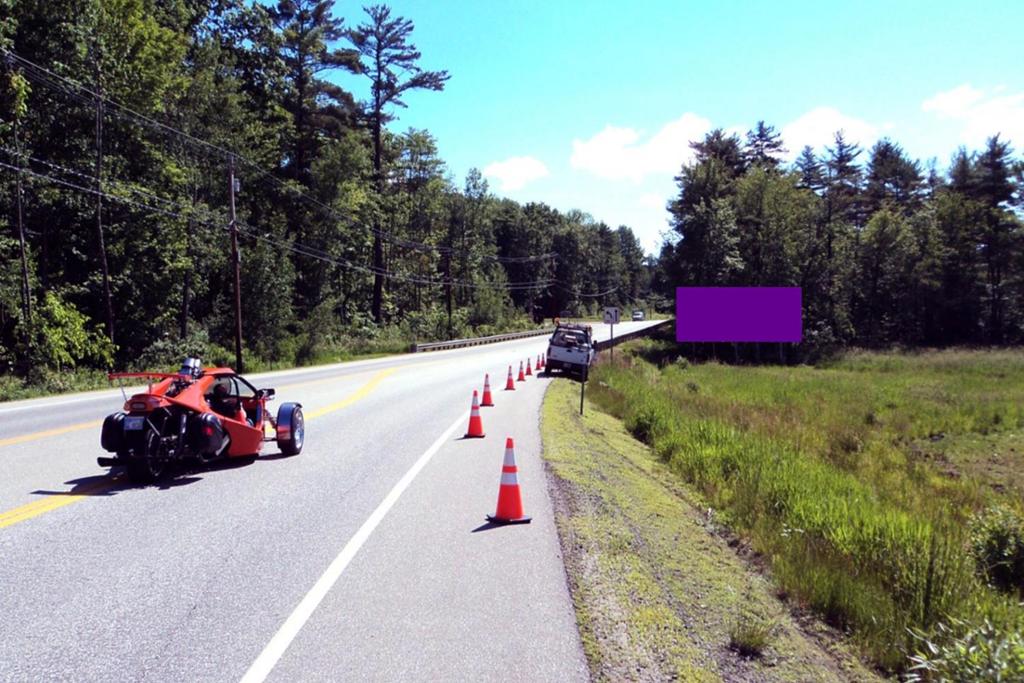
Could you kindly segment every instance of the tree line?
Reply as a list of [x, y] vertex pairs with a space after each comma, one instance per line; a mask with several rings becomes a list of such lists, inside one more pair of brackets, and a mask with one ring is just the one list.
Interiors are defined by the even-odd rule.
[[[629, 227], [613, 228], [583, 213], [496, 198], [476, 168], [460, 181], [451, 176], [428, 130], [394, 130], [395, 117], [411, 91], [443, 91], [450, 74], [428, 68], [413, 42], [414, 22], [376, 4], [346, 22], [330, 0], [281, 0], [272, 4], [243, 0], [0, 0], [0, 209], [0, 371], [29, 372], [32, 368], [145, 364], [185, 345], [230, 348], [233, 336], [233, 268], [228, 230], [232, 175], [240, 246], [243, 335], [247, 353], [259, 358], [300, 362], [345, 338], [431, 339], [494, 331], [570, 311], [580, 315], [604, 305], [630, 305], [647, 292], [650, 267]], [[370, 95], [364, 102], [351, 93], [361, 81]]]
[[[693, 161], [683, 165], [667, 212], [671, 230], [657, 257], [646, 257], [630, 228], [609, 226], [583, 213], [494, 197], [479, 170], [452, 178], [429, 130], [396, 130], [395, 117], [411, 91], [443, 92], [449, 73], [430, 69], [413, 42], [414, 23], [378, 4], [345, 21], [327, 0], [0, 0], [0, 371], [24, 374], [41, 367], [152, 365], [188, 346], [222, 350], [232, 345], [234, 284], [228, 225], [232, 175], [240, 249], [243, 334], [247, 355], [284, 362], [312, 360], [323, 349], [356, 340], [402, 342], [491, 332], [558, 315], [593, 313], [607, 305], [671, 308], [676, 285], [786, 285], [803, 287], [805, 340], [790, 359], [841, 346], [1016, 344], [1024, 337], [1024, 250], [1021, 225], [1023, 168], [1008, 143], [995, 134], [981, 150], [959, 149], [944, 172], [911, 158], [891, 139], [864, 150], [839, 133], [822, 155], [807, 147], [788, 165], [779, 133], [761, 121], [743, 139], [717, 129], [693, 144]], [[366, 101], [351, 93], [363, 83]]]
[[823, 155], [804, 147], [793, 164], [785, 164], [782, 139], [773, 127], [761, 121], [742, 139], [718, 129], [691, 145], [694, 156], [677, 177], [678, 193], [668, 205], [673, 236], [662, 245], [652, 286], [666, 296], [675, 285], [802, 286], [805, 336], [799, 356], [848, 345], [879, 347], [893, 346], [1000, 345], [1024, 341], [1024, 166], [996, 131], [981, 150], [957, 149], [945, 174], [908, 156], [899, 144], [886, 137], [866, 151], [839, 132]]

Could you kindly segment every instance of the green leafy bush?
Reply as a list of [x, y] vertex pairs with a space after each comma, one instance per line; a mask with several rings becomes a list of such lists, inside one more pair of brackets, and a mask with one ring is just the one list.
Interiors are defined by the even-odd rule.
[[207, 332], [201, 329], [193, 329], [186, 338], [166, 337], [158, 340], [146, 348], [138, 357], [133, 364], [134, 368], [139, 371], [167, 371], [176, 370], [184, 357], [198, 357], [206, 364], [210, 364], [211, 347], [215, 346], [210, 342]]
[[912, 665], [906, 678], [907, 682], [947, 681], [981, 683], [987, 682], [998, 683], [1024, 680], [1024, 636], [1019, 632], [1003, 632], [986, 620], [979, 626], [970, 626], [963, 622], [953, 622], [952, 626], [940, 625], [935, 636], [927, 637], [915, 634], [920, 644], [919, 651], [911, 657]]
[[991, 507], [974, 517], [970, 526], [970, 538], [972, 551], [980, 573], [992, 586], [1004, 591], [1020, 591], [1024, 594], [1024, 520], [1019, 513], [1005, 505]]
[[73, 367], [84, 362], [96, 367], [108, 367], [112, 365], [115, 348], [106, 335], [72, 304], [55, 291], [47, 291], [37, 309], [38, 323], [34, 329], [35, 335], [32, 344], [32, 355], [42, 363], [59, 371], [64, 368]]

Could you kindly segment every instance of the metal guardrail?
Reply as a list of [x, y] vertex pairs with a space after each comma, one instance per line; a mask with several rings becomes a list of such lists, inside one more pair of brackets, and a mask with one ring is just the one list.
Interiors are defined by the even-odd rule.
[[533, 330], [494, 335], [483, 337], [413, 344], [409, 350], [413, 353], [451, 349], [494, 343], [528, 337], [554, 334], [555, 328], [545, 328]]
[[[414, 353], [459, 348], [494, 343], [528, 337], [554, 334], [555, 327], [534, 330], [494, 335], [483, 337], [413, 344], [409, 350]], [[633, 332], [616, 336], [613, 343], [609, 340], [595, 342], [595, 350], [600, 351], [630, 340], [648, 335], [654, 331], [673, 323], [673, 318]]]
[[607, 340], [597, 341], [594, 345], [596, 351], [602, 351], [630, 340], [646, 336], [664, 327], [674, 324], [674, 319], [668, 319], [642, 329], [622, 335], [618, 335], [612, 340]]

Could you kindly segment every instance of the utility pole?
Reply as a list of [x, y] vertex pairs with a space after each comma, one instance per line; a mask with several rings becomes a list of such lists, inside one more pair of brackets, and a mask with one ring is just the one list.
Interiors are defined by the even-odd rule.
[[240, 270], [240, 257], [238, 245], [238, 234], [236, 216], [235, 194], [238, 189], [238, 182], [235, 177], [235, 161], [232, 154], [229, 158], [230, 227], [233, 271], [234, 279], [235, 348], [236, 358], [236, 372], [244, 372], [242, 353], [242, 329], [241, 306]]
[[95, 180], [96, 199], [95, 220], [96, 236], [100, 260], [108, 337], [114, 344], [114, 319], [109, 278], [109, 272], [104, 237], [102, 218], [103, 199], [102, 190], [103, 144], [103, 101], [101, 77], [100, 57], [98, 45], [94, 42], [94, 74], [96, 83], [97, 95], [95, 109]]
[[191, 209], [188, 220], [188, 227], [186, 235], [186, 259], [188, 264], [184, 276], [182, 306], [180, 314], [180, 338], [185, 339], [188, 334], [188, 326], [190, 306], [192, 273], [194, 268], [192, 261], [193, 257], [192, 243], [194, 228], [194, 215], [198, 201], [198, 184], [193, 176], [193, 182], [191, 198]]
[[22, 198], [23, 191], [22, 182], [22, 160], [19, 133], [19, 122], [16, 116], [13, 126], [15, 146], [17, 153], [17, 160], [18, 168], [16, 182], [16, 220], [20, 250], [22, 284], [22, 304], [26, 327], [27, 336], [31, 327], [31, 293], [29, 279], [27, 257], [27, 250], [24, 230]]

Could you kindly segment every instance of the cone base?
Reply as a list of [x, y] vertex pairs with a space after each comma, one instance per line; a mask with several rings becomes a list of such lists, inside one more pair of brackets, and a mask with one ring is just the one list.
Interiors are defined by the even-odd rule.
[[487, 403], [481, 403], [480, 405], [481, 409], [483, 407], [495, 407], [495, 405], [492, 401]]
[[512, 519], [507, 519], [499, 518], [489, 515], [485, 515], [487, 521], [493, 524], [502, 525], [525, 524], [530, 523], [532, 518], [528, 516]]
[[482, 434], [472, 434], [466, 433], [463, 438], [484, 438], [486, 434], [480, 433]]

